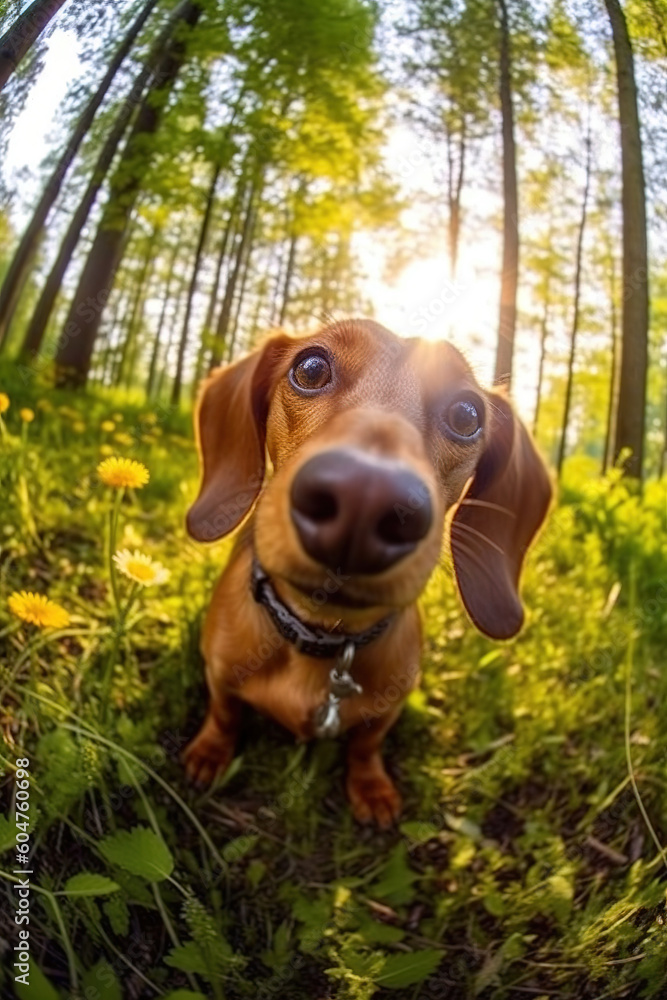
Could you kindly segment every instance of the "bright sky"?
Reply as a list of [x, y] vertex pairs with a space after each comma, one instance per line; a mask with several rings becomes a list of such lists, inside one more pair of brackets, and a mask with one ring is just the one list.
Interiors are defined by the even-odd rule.
[[[464, 352], [482, 383], [488, 385], [492, 377], [498, 312], [500, 245], [499, 235], [492, 231], [485, 237], [462, 245], [458, 280], [451, 283], [444, 239], [432, 253], [411, 263], [392, 284], [387, 281], [384, 273], [387, 254], [378, 251], [378, 237], [361, 237], [358, 243], [367, 275], [365, 291], [374, 304], [375, 319], [401, 335], [450, 339]], [[30, 206], [39, 191], [37, 168], [50, 149], [49, 135], [56, 126], [56, 117], [70, 83], [81, 71], [75, 34], [56, 29], [50, 37], [43, 70], [28, 97], [24, 111], [18, 118], [10, 140], [3, 171], [10, 184], [16, 183], [22, 199], [14, 207], [14, 222], [19, 227], [27, 221]], [[419, 137], [406, 125], [394, 129], [388, 139], [387, 160], [394, 167], [408, 201], [422, 191], [435, 191], [432, 162]], [[521, 412], [528, 418], [532, 412], [535, 391], [536, 345], [522, 345], [524, 355], [517, 367], [513, 394]]]
[[7, 155], [3, 164], [3, 171], [10, 184], [20, 181], [18, 186], [23, 204], [17, 205], [16, 222], [27, 221], [29, 204], [38, 192], [38, 181], [37, 168], [50, 149], [48, 138], [56, 123], [56, 117], [71, 82], [78, 77], [81, 71], [81, 64], [78, 57], [78, 44], [74, 33], [55, 29], [48, 42], [48, 51], [43, 68], [35, 84], [29, 92], [23, 112], [17, 119], [10, 138]]

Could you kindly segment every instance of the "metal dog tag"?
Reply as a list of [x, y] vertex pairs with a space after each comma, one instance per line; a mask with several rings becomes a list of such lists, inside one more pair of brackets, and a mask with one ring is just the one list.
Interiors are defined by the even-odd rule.
[[321, 738], [333, 738], [339, 735], [341, 722], [340, 717], [340, 701], [349, 696], [362, 693], [362, 687], [352, 677], [349, 672], [355, 655], [355, 648], [354, 643], [350, 641], [345, 646], [338, 661], [332, 667], [330, 673], [330, 691], [327, 699], [318, 709], [315, 716], [315, 735]]
[[319, 738], [334, 738], [340, 734], [340, 722], [339, 701], [330, 695], [327, 701], [320, 706], [315, 715], [315, 735]]

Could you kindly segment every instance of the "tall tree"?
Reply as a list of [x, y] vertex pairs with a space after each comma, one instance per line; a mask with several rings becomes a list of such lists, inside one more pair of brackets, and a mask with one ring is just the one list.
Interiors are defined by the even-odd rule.
[[613, 248], [610, 248], [609, 261], [609, 280], [611, 363], [609, 377], [609, 392], [605, 428], [606, 426], [601, 470], [604, 476], [613, 460], [613, 436], [614, 420], [617, 404], [618, 342], [618, 325], [616, 295], [616, 258], [613, 252]]
[[66, 0], [36, 0], [22, 13], [0, 39], [0, 92], [18, 65], [63, 5]]
[[183, 382], [184, 364], [194, 298], [196, 293], [202, 259], [207, 240], [215, 200], [216, 190], [221, 169], [221, 165], [219, 161], [214, 164], [209, 187], [206, 196], [205, 207], [193, 264], [191, 277], [187, 295], [185, 312], [177, 357], [176, 371], [172, 388], [171, 404], [177, 406], [180, 401], [181, 391]]
[[222, 306], [218, 321], [210, 365], [211, 369], [220, 364], [224, 355], [234, 299], [238, 281], [246, 255], [252, 241], [256, 216], [256, 195], [259, 182], [256, 175], [250, 186], [246, 204], [243, 225], [238, 241], [233, 264], [228, 277]]
[[74, 130], [66, 146], [46, 184], [28, 226], [23, 234], [6, 273], [0, 291], [0, 345], [4, 341], [19, 297], [42, 235], [47, 218], [57, 199], [64, 180], [89, 129], [121, 66], [134, 45], [141, 31], [159, 0], [146, 0], [139, 13], [113, 57], [103, 78], [81, 113]]
[[185, 228], [185, 219], [181, 223], [169, 257], [166, 275], [166, 282], [161, 281], [162, 293], [162, 303], [151, 351], [148, 375], [146, 385], [146, 394], [148, 398], [152, 398], [154, 392], [159, 356], [162, 345], [162, 334], [165, 324], [168, 306], [170, 302], [172, 285], [176, 274], [176, 268]]
[[[129, 92], [125, 98], [95, 163], [86, 189], [71, 219], [26, 331], [21, 349], [21, 356], [26, 360], [33, 359], [39, 354], [47, 325], [64, 278], [80, 239], [81, 234], [107, 176], [132, 116], [150, 79], [157, 70], [165, 48], [174, 30], [176, 18], [172, 15], [153, 43], [142, 68], [136, 77]], [[99, 297], [95, 300], [98, 313], [102, 303]], [[71, 330], [79, 330], [77, 324]]]
[[605, 0], [612, 33], [616, 65], [621, 149], [623, 233], [622, 320], [620, 374], [615, 443], [615, 460], [625, 448], [631, 451], [624, 467], [629, 476], [641, 479], [643, 467], [648, 356], [648, 332], [649, 310], [646, 206], [642, 148], [632, 46], [624, 13], [619, 0]]
[[587, 220], [592, 164], [592, 140], [589, 114], [589, 122], [586, 141], [585, 176], [581, 207], [581, 215], [577, 233], [575, 264], [573, 307], [572, 325], [571, 329], [563, 415], [560, 440], [556, 464], [558, 476], [561, 477], [566, 450], [574, 380], [574, 367], [579, 326], [584, 238]]
[[[177, 30], [168, 43], [156, 68], [153, 81], [143, 100], [119, 164], [111, 182], [110, 195], [77, 287], [56, 353], [56, 380], [59, 385], [85, 385], [105, 300], [109, 293], [120, 259], [124, 233], [142, 185], [142, 179], [151, 157], [150, 140], [157, 130], [166, 101], [185, 60], [187, 52], [187, 34]], [[184, 0], [179, 4], [177, 25], [190, 30], [195, 27], [202, 13], [201, 0]], [[97, 308], [91, 308], [90, 302], [97, 304]]]
[[503, 179], [504, 213], [499, 326], [494, 378], [495, 384], [511, 385], [516, 324], [519, 257], [519, 217], [512, 75], [512, 61], [510, 31], [507, 0], [497, 0], [500, 24], [500, 57], [499, 90], [502, 119]]
[[412, 46], [403, 63], [410, 80], [433, 92], [432, 100], [424, 101], [423, 92], [415, 96], [411, 117], [439, 140], [445, 138], [445, 176], [448, 246], [451, 278], [456, 278], [462, 222], [462, 199], [471, 147], [489, 131], [497, 75], [488, 57], [488, 49], [494, 45], [492, 19], [490, 24], [488, 3], [469, 0], [460, 4], [451, 0], [418, 0], [406, 7], [407, 19], [399, 28], [400, 33], [412, 41]]

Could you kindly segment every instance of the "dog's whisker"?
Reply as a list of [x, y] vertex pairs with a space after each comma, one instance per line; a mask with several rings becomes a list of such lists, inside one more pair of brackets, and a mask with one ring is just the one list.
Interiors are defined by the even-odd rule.
[[467, 524], [454, 520], [452, 523], [452, 531], [456, 528], [466, 531], [488, 544], [503, 556], [507, 555], [506, 554], [502, 547], [493, 541], [480, 531]]
[[477, 499], [468, 498], [461, 500], [459, 506], [467, 505], [484, 507], [489, 509], [496, 510], [502, 513], [506, 514], [514, 519], [516, 518], [516, 514], [507, 508], [491, 502]]
[[[479, 567], [483, 572], [487, 567], [487, 563], [482, 555], [471, 548], [463, 542], [457, 542], [460, 548], [460, 552], [468, 559]], [[443, 569], [448, 570], [455, 569], [456, 567], [449, 566], [443, 562], [439, 563]]]

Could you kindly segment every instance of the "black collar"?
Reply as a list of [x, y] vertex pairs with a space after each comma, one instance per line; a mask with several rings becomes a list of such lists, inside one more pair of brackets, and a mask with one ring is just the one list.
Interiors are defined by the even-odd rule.
[[268, 576], [255, 558], [251, 574], [251, 586], [254, 599], [266, 608], [280, 634], [289, 642], [293, 643], [304, 655], [327, 659], [338, 656], [346, 644], [352, 642], [356, 650], [367, 645], [385, 632], [393, 616], [389, 615], [360, 633], [331, 633], [322, 628], [311, 626], [302, 621], [280, 600]]

